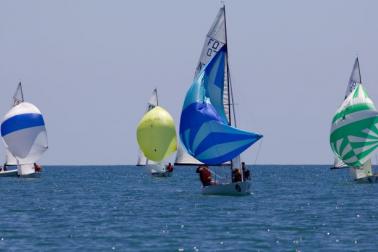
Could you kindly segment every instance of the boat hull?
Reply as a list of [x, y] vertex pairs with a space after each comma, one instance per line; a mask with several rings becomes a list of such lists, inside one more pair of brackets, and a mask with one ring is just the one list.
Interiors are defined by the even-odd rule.
[[244, 182], [239, 182], [224, 184], [219, 184], [208, 186], [202, 188], [202, 194], [207, 195], [220, 195], [239, 196], [250, 195], [250, 182], [248, 181], [242, 181]]
[[172, 172], [168, 172], [165, 167], [165, 166], [158, 164], [149, 164], [145, 166], [147, 167], [147, 168], [150, 172], [152, 176], [157, 177], [170, 177], [172, 176]]
[[356, 182], [361, 183], [378, 183], [378, 175], [376, 174], [374, 175], [365, 177], [357, 179], [355, 179]]
[[15, 170], [11, 170], [3, 171], [0, 172], [0, 177], [16, 177], [18, 176], [18, 172], [16, 168]]

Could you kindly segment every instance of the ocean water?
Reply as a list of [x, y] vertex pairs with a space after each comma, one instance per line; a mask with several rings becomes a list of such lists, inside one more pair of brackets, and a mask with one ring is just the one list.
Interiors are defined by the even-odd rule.
[[378, 184], [356, 184], [349, 179], [347, 170], [330, 171], [327, 166], [252, 166], [252, 194], [244, 197], [218, 196], [205, 196], [200, 193], [200, 184], [194, 168], [176, 167], [173, 176], [169, 178], [153, 178], [143, 168], [131, 166], [84, 166], [80, 167], [54, 166], [44, 168], [41, 178], [0, 178], [1, 203], [0, 212], [0, 250], [13, 251], [320, 251], [378, 251]]

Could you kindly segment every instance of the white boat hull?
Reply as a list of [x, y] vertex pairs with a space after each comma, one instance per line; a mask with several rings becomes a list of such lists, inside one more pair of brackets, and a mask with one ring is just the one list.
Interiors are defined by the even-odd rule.
[[165, 167], [165, 166], [157, 164], [149, 164], [145, 166], [147, 167], [147, 168], [150, 172], [152, 176], [159, 177], [168, 177], [172, 176], [172, 172], [168, 172]]
[[0, 173], [0, 177], [14, 177], [18, 176], [18, 172], [17, 169], [12, 170], [2, 171]]
[[239, 182], [224, 184], [219, 184], [207, 186], [202, 188], [202, 193], [205, 195], [223, 195], [238, 196], [249, 195], [250, 193], [250, 182], [248, 181], [242, 181], [244, 182]]

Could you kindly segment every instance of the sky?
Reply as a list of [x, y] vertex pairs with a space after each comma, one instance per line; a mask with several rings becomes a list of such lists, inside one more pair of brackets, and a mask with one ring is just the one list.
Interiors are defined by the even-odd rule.
[[[154, 87], [158, 88], [160, 105], [169, 111], [175, 120], [178, 128], [181, 109], [185, 95], [192, 82], [194, 73], [206, 35], [221, 5], [221, 1], [203, 0], [178, 1], [174, 0], [146, 1], [106, 0], [0, 0], [0, 115], [4, 115], [10, 108], [12, 97], [20, 80], [23, 84], [25, 100], [35, 104], [43, 113], [49, 137], [49, 149], [40, 161], [44, 164], [98, 165], [107, 164], [135, 164], [137, 159], [136, 127], [146, 108], [146, 104]], [[333, 156], [329, 144], [329, 135], [332, 116], [342, 101], [355, 58], [359, 57], [363, 84], [372, 100], [378, 103], [378, 2], [373, 0], [350, 1], [346, 0], [293, 1], [266, 1], [225, 1], [227, 16], [228, 46], [232, 83], [235, 97], [239, 128], [263, 134], [262, 144], [256, 144], [243, 154], [243, 159], [251, 164], [332, 164]], [[5, 151], [1, 145], [0, 154]]]

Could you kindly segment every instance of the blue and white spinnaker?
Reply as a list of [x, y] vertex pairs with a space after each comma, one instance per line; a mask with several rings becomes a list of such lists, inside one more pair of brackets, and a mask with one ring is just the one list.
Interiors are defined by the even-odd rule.
[[229, 124], [225, 111], [223, 99], [224, 94], [225, 70], [225, 64], [227, 49], [225, 44], [203, 69], [194, 80], [192, 85], [187, 93], [183, 107], [180, 122], [180, 136], [181, 140], [189, 154], [204, 163], [211, 165], [218, 165], [231, 160], [236, 157], [262, 137], [262, 135], [237, 129]]
[[1, 124], [1, 136], [2, 136], [7, 148], [20, 164], [32, 164], [38, 161], [42, 155], [48, 148], [46, 129], [43, 117], [39, 109], [31, 103], [26, 102], [22, 102], [17, 105], [13, 106], [4, 117], [3, 121]]

